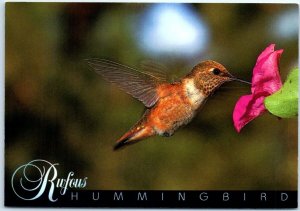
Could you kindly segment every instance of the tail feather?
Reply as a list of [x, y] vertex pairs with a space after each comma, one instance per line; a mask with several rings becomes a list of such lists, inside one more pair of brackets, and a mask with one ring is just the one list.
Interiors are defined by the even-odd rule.
[[135, 127], [126, 133], [118, 140], [113, 149], [116, 150], [120, 149], [131, 144], [133, 144], [146, 138], [154, 135], [154, 132], [152, 128], [141, 126], [137, 126]]
[[115, 144], [113, 149], [116, 150], [120, 149], [121, 148], [122, 148], [127, 145], [131, 142], [131, 138], [133, 137], [134, 133], [134, 132], [135, 131], [131, 130], [129, 131], [123, 135], [120, 139], [116, 141], [116, 144]]
[[125, 139], [121, 141], [116, 143], [117, 144], [115, 144], [113, 149], [116, 150], [117, 150], [127, 145], [128, 143], [126, 145], [126, 142], [130, 139]]
[[120, 141], [115, 144], [113, 149], [116, 150], [118, 150], [125, 147], [126, 146], [128, 146], [130, 144], [136, 143], [131, 141], [130, 142], [129, 137], [128, 139], [124, 139]]

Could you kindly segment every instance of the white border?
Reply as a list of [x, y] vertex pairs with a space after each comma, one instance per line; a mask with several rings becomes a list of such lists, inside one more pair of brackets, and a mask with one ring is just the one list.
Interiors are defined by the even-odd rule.
[[[121, 3], [130, 2], [159, 3], [157, 2], [166, 3], [171, 3], [169, 2], [178, 3], [275, 3], [292, 4], [290, 3], [298, 4], [299, 9], [300, 0], [259, 0], [261, 1], [253, 0], [228, 0], [224, 1], [220, 0], [209, 0], [201, 1], [189, 0], [185, 1], [181, 0], [174, 0], [170, 1], [166, 0], [143, 0], [137, 1], [129, 0], [125, 1], [117, 0], [119, 1], [111, 0], [104, 1], [90, 0], [86, 1], [78, 0], [72, 0], [74, 1], [66, 0], [50, 0], [46, 1], [30, 0], [26, 0], [8, 1], [0, 0], [0, 57], [0, 115], [1, 119], [0, 124], [0, 133], [1, 141], [0, 146], [2, 154], [0, 161], [2, 168], [0, 171], [0, 210], [22, 210], [26, 209], [28, 210], [32, 209], [37, 210], [60, 210], [61, 208], [10, 208], [4, 207], [4, 167], [5, 169], [4, 160], [4, 128], [5, 112], [4, 114], [5, 85], [4, 81], [5, 77], [5, 2], [85, 2], [83, 3], [92, 2], [117, 2]], [[298, 142], [298, 190], [300, 190], [299, 179], [299, 173], [300, 175], [299, 166], [299, 154], [300, 150], [299, 141]], [[299, 191], [298, 192], [298, 210], [300, 210], [299, 206], [300, 202], [300, 196]], [[298, 33], [298, 55], [300, 55], [299, 49], [299, 30]], [[299, 129], [299, 117], [298, 119], [298, 141], [300, 136]], [[184, 210], [182, 209], [162, 209], [171, 211], [176, 210]], [[62, 208], [64, 210], [70, 211], [75, 209]], [[130, 210], [139, 211], [143, 209], [125, 209]], [[82, 210], [91, 210], [89, 209], [79, 209]], [[103, 210], [110, 210], [108, 209], [100, 209]], [[219, 210], [217, 209], [209, 209], [212, 210]], [[157, 209], [150, 209], [153, 210], [159, 210]], [[299, 112], [300, 112], [299, 106], [298, 108]], [[113, 210], [119, 210], [118, 208]], [[200, 210], [206, 210], [205, 208]], [[300, 67], [299, 64], [298, 62], [298, 67]], [[245, 210], [250, 210], [248, 209], [242, 209]], [[255, 210], [260, 210], [259, 208]]]

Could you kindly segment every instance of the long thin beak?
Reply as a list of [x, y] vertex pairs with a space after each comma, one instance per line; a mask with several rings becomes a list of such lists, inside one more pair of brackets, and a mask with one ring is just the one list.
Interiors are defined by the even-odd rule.
[[237, 78], [229, 73], [229, 75], [232, 81], [237, 81], [251, 85], [251, 83], [247, 81]]
[[251, 85], [251, 83], [247, 81], [233, 77], [232, 79], [233, 81], [237, 81]]

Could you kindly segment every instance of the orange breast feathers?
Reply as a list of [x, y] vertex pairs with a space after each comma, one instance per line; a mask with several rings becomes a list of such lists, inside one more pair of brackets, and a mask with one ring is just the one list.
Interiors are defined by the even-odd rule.
[[173, 84], [163, 84], [159, 86], [157, 92], [159, 96], [159, 100], [156, 105], [151, 111], [149, 118], [149, 123], [155, 128], [158, 133], [162, 133], [166, 131], [171, 131], [171, 132], [181, 125], [184, 124], [187, 119], [190, 119], [194, 112], [188, 99], [186, 95], [186, 92], [183, 87], [181, 83], [177, 83]]

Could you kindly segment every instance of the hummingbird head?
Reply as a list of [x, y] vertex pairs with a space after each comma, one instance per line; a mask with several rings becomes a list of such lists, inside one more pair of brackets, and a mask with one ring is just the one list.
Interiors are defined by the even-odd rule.
[[202, 91], [207, 96], [211, 94], [219, 87], [224, 83], [229, 81], [233, 81], [234, 80], [243, 82], [248, 83], [248, 82], [238, 79], [231, 75], [224, 66], [217, 62], [211, 60], [207, 60], [200, 63], [195, 66], [187, 77], [192, 78], [194, 78], [194, 82], [196, 87]]

